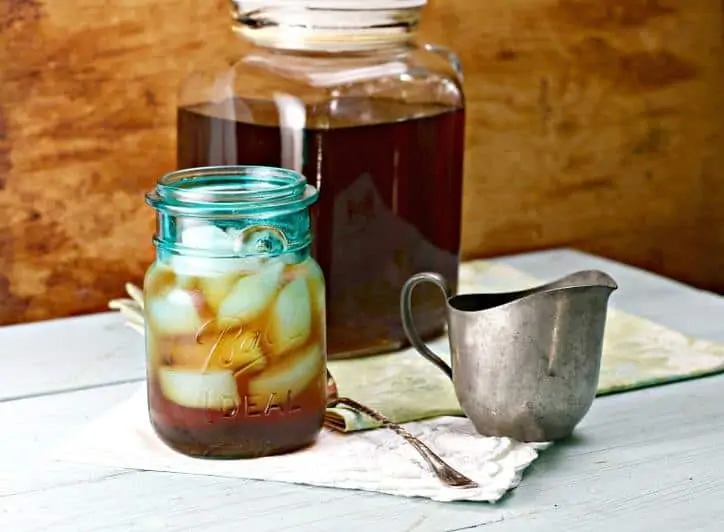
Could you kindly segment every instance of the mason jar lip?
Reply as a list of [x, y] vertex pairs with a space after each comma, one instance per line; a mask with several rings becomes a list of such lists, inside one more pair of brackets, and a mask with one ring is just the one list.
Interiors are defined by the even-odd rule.
[[259, 165], [228, 165], [199, 167], [176, 170], [163, 175], [158, 181], [154, 189], [146, 194], [146, 202], [156, 210], [190, 216], [259, 215], [276, 215], [305, 209], [317, 200], [318, 191], [308, 183], [304, 175], [289, 169]]
[[368, 0], [362, 3], [352, 4], [337, 0], [314, 0], [301, 2], [294, 0], [264, 0], [258, 1], [232, 0], [232, 30], [257, 46], [288, 51], [336, 53], [365, 52], [409, 45], [413, 40], [427, 0]]

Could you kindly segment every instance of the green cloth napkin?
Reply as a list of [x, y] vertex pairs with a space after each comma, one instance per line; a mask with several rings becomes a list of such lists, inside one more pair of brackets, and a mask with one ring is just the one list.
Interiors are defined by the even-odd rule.
[[[704, 340], [694, 339], [645, 319], [610, 307], [604, 341], [602, 365], [598, 391], [598, 396], [713, 374], [724, 370], [724, 345]], [[340, 395], [352, 398], [383, 413], [394, 421], [400, 423], [445, 415], [463, 415], [454, 393], [453, 385], [443, 373], [411, 348], [395, 353], [353, 360], [331, 361], [327, 364], [336, 381]], [[544, 283], [507, 266], [481, 261], [471, 261], [461, 265], [459, 293], [504, 291], [521, 289]], [[327, 418], [339, 430], [351, 432], [377, 428], [380, 424], [368, 417], [343, 407], [328, 409]], [[447, 336], [429, 343], [430, 348], [448, 362], [450, 354]]]

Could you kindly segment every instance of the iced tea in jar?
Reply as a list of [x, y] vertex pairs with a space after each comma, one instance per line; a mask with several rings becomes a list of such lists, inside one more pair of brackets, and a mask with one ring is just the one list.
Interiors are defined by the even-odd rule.
[[[177, 120], [177, 168], [217, 165], [265, 165], [299, 169], [321, 193], [311, 212], [315, 231], [313, 254], [324, 272], [327, 287], [329, 359], [339, 359], [393, 352], [408, 344], [399, 316], [399, 295], [405, 281], [419, 271], [435, 271], [444, 275], [455, 292], [460, 258], [465, 120], [465, 103], [460, 62], [454, 52], [424, 41], [416, 33], [426, 0], [232, 0], [231, 26], [237, 37], [221, 55], [204, 59], [180, 85]], [[415, 291], [415, 319], [422, 337], [428, 339], [444, 332], [446, 303], [434, 286], [423, 286]]]
[[312, 239], [309, 208], [319, 193], [297, 172], [269, 167], [233, 166], [188, 169], [164, 175], [145, 199], [157, 211], [156, 259], [147, 272], [144, 284], [149, 415], [155, 431], [167, 445], [187, 455], [230, 458], [255, 457], [292, 451], [313, 443], [322, 427], [326, 400], [325, 288], [322, 271], [310, 254]]

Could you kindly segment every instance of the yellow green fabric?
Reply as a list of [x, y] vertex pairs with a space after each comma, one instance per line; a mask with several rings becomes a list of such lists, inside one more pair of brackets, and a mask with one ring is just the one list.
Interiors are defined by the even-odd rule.
[[[724, 371], [724, 345], [704, 340], [691, 338], [648, 320], [610, 307], [604, 341], [602, 365], [598, 392], [598, 396], [708, 375]], [[336, 381], [340, 395], [350, 397], [383, 413], [394, 421], [401, 423], [444, 415], [462, 415], [452, 384], [441, 371], [423, 358], [412, 348], [400, 352], [352, 360], [331, 361], [327, 364]], [[530, 287], [545, 282], [526, 275], [510, 267], [485, 261], [470, 261], [461, 266], [459, 293], [507, 291]], [[376, 428], [380, 423], [343, 407], [328, 409], [327, 419], [342, 431], [351, 432]], [[446, 336], [429, 343], [430, 347], [443, 358], [449, 360], [449, 344]]]

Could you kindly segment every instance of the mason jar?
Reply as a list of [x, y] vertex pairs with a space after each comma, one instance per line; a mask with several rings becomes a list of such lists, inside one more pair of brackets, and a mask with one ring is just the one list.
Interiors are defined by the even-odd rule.
[[[342, 358], [395, 351], [408, 344], [399, 317], [399, 294], [406, 279], [421, 271], [436, 271], [448, 278], [452, 290], [456, 290], [460, 252], [465, 110], [460, 63], [453, 52], [431, 44], [417, 42], [416, 29], [425, 0], [234, 0], [232, 27], [238, 35], [237, 47], [224, 54], [234, 58], [201, 65], [185, 80], [180, 90], [177, 123], [177, 167], [248, 164], [286, 167], [304, 174], [321, 195], [312, 212], [315, 240], [312, 250], [324, 273], [327, 285], [329, 358]], [[430, 338], [444, 331], [444, 300], [433, 288], [425, 286], [415, 293], [416, 318], [422, 338]]]
[[191, 456], [242, 458], [287, 452], [313, 443], [321, 429], [325, 412], [326, 392], [325, 287], [322, 271], [310, 254], [312, 239], [309, 209], [319, 194], [300, 174], [284, 169], [247, 166], [194, 168], [164, 175], [145, 199], [157, 212], [156, 259], [147, 271], [144, 282], [144, 304], [149, 416], [156, 433], [170, 447]]

